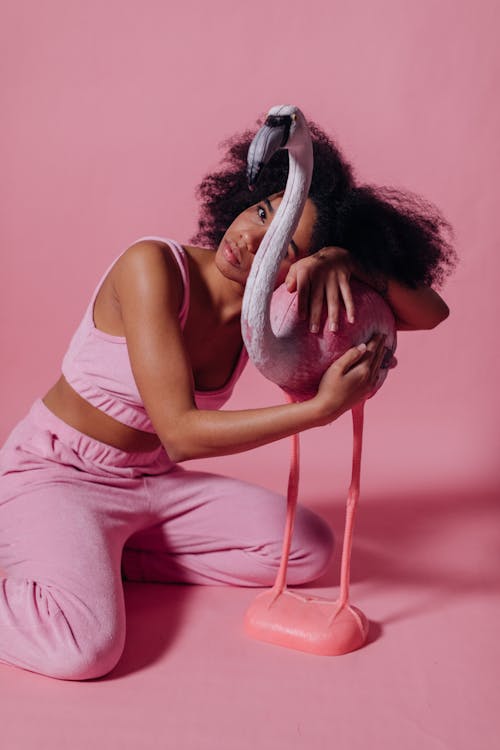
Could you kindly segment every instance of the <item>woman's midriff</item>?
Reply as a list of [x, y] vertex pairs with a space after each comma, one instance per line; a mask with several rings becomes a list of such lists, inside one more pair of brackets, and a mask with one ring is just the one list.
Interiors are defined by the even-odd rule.
[[46, 407], [62, 420], [79, 431], [94, 439], [122, 450], [130, 452], [150, 452], [160, 446], [160, 440], [156, 434], [141, 431], [125, 425], [109, 416], [83, 399], [67, 382], [62, 375], [57, 382], [42, 399]]

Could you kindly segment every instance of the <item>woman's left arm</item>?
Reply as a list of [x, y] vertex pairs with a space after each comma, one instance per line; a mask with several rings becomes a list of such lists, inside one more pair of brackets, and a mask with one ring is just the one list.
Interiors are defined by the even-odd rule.
[[309, 325], [312, 332], [318, 332], [323, 307], [326, 303], [330, 330], [336, 330], [341, 303], [345, 306], [348, 319], [352, 323], [355, 318], [355, 310], [349, 283], [351, 275], [374, 288], [384, 297], [394, 313], [398, 330], [420, 330], [434, 328], [449, 316], [449, 308], [437, 292], [431, 288], [423, 285], [413, 289], [392, 278], [371, 277], [359, 269], [346, 249], [335, 247], [327, 247], [293, 264], [290, 268], [285, 283], [290, 292], [298, 291], [298, 304], [300, 318], [309, 319]]
[[[431, 288], [423, 285], [413, 289], [393, 279], [387, 279], [384, 297], [392, 309], [395, 316], [397, 330], [422, 330], [434, 328], [449, 316], [449, 308], [437, 292]], [[368, 278], [360, 280], [370, 283]]]

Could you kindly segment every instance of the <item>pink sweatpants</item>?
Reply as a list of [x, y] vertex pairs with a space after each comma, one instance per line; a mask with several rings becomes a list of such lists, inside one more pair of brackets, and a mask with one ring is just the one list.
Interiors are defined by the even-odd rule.
[[[285, 499], [269, 490], [227, 477], [186, 470], [170, 462], [162, 447], [150, 453], [127, 453], [87, 437], [52, 414], [38, 399], [26, 417], [16, 426], [0, 452], [0, 567], [8, 577], [0, 580], [0, 661], [56, 678], [79, 680], [103, 676], [118, 663], [125, 641], [125, 617], [122, 578], [133, 581], [266, 586], [273, 584], [281, 555], [286, 506]], [[298, 507], [287, 581], [293, 585], [313, 580], [324, 572], [331, 557], [333, 542], [330, 527], [309, 509]]]

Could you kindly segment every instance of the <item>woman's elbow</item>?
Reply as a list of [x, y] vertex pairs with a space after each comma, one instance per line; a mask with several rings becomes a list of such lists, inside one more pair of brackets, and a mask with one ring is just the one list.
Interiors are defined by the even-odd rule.
[[171, 429], [165, 435], [165, 431], [158, 432], [158, 435], [165, 451], [173, 463], [179, 463], [196, 457], [190, 447], [190, 442], [188, 438], [187, 440], [180, 429], [174, 433]]
[[450, 312], [449, 307], [443, 301], [433, 318], [430, 325], [427, 328], [432, 329], [436, 327], [445, 320], [449, 317]]
[[173, 463], [177, 464], [187, 460], [191, 457], [187, 456], [181, 449], [180, 451], [177, 447], [170, 445], [172, 444], [166, 445], [163, 441], [163, 445], [168, 456]]
[[160, 440], [167, 454], [173, 463], [177, 464], [198, 457], [195, 450], [189, 450], [189, 444], [187, 444], [182, 440], [169, 438]]
[[200, 438], [200, 436], [193, 432], [185, 429], [180, 429], [176, 434], [160, 435], [160, 439], [163, 446], [170, 459], [175, 463], [181, 463], [190, 460], [209, 457], [215, 454]]
[[408, 330], [430, 330], [435, 328], [449, 316], [450, 311], [447, 305], [445, 303], [437, 310], [433, 311], [431, 315], [424, 316], [410, 320], [404, 320], [401, 318], [396, 318], [396, 328], [401, 331]]
[[429, 319], [429, 324], [427, 327], [430, 329], [434, 328], [444, 321], [449, 316], [450, 312], [449, 307], [440, 295], [434, 290], [431, 288], [425, 291], [426, 295], [427, 305], [423, 308], [427, 310], [427, 316]]

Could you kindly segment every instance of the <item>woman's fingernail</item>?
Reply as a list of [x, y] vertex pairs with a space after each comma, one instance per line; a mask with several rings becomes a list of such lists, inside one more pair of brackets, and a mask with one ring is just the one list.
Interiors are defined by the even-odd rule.
[[353, 324], [355, 321], [354, 316], [350, 316], [348, 319], [349, 323]]
[[319, 331], [319, 327], [316, 323], [310, 325], [310, 332], [312, 333], [316, 333]]
[[334, 322], [330, 322], [329, 326], [329, 330], [332, 332], [336, 332], [337, 330], [337, 324]]

